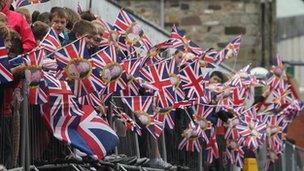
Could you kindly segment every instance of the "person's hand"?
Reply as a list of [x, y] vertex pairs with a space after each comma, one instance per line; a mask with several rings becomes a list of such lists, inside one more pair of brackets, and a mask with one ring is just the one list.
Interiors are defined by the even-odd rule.
[[13, 99], [12, 103], [13, 107], [17, 110], [19, 110], [22, 102], [23, 101], [23, 97], [22, 97], [20, 88], [16, 88], [13, 93]]

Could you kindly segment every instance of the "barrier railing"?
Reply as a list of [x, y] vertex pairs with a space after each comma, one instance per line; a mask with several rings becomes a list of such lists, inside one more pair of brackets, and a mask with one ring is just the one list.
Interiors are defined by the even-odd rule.
[[[28, 108], [28, 113], [21, 112], [18, 116], [15, 112], [10, 116], [4, 115], [4, 109], [2, 105], [0, 116], [0, 164], [4, 165], [8, 168], [24, 168], [24, 170], [37, 169], [32, 165], [39, 166], [50, 164], [66, 163], [66, 157], [71, 153], [70, 148], [54, 138], [50, 133], [44, 123], [38, 106], [31, 106], [27, 105], [25, 100], [21, 111]], [[181, 133], [186, 127], [190, 119], [181, 113], [174, 115], [175, 130], [165, 129], [163, 135], [158, 142], [159, 151], [163, 159], [172, 164], [179, 167], [191, 170], [208, 170], [208, 165], [204, 156], [203, 153], [182, 151], [178, 150], [178, 145], [181, 140]], [[129, 156], [145, 157], [152, 158], [154, 152], [151, 147], [151, 138], [148, 132], [143, 130], [143, 136], [138, 136], [133, 132], [120, 133], [120, 143], [115, 152]], [[279, 170], [286, 171], [304, 171], [304, 149], [296, 146], [287, 141], [285, 143], [284, 152], [280, 159], [270, 166], [269, 171], [275, 171]], [[130, 110], [122, 103], [118, 102], [120, 97], [113, 97], [112, 100], [122, 107], [125, 112], [130, 114]], [[231, 166], [223, 167], [223, 170], [235, 170]], [[1, 104], [3, 104], [6, 99], [2, 99]], [[0, 93], [2, 97], [3, 88]], [[25, 92], [24, 97], [27, 97]], [[223, 165], [223, 163], [218, 164]]]

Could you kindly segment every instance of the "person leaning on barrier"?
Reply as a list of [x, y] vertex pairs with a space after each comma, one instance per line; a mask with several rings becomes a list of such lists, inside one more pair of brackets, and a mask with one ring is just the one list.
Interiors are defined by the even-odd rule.
[[[14, 81], [4, 84], [0, 84], [1, 88], [0, 89], [2, 91], [0, 94], [3, 95], [0, 99], [1, 99], [0, 105], [2, 106], [3, 111], [0, 112], [3, 117], [3, 124], [0, 129], [2, 133], [1, 138], [5, 139], [3, 146], [4, 150], [2, 156], [4, 156], [4, 165], [7, 167], [11, 167], [15, 161], [13, 161], [14, 142], [12, 142], [12, 134], [11, 130], [17, 125], [12, 125], [13, 120], [13, 108], [16, 111], [20, 109], [20, 105], [22, 100], [21, 94], [16, 92], [18, 91], [20, 92], [22, 85], [18, 78], [17, 79], [16, 74]], [[9, 53], [9, 59], [19, 55], [17, 51], [22, 52], [22, 44], [20, 43], [18, 44], [16, 40], [12, 40], [12, 34], [17, 32], [11, 33], [14, 31], [4, 24], [6, 23], [0, 23], [0, 37], [2, 37], [4, 41], [5, 46]], [[19, 99], [13, 103], [12, 103], [14, 99]], [[18, 37], [14, 38], [18, 40]]]

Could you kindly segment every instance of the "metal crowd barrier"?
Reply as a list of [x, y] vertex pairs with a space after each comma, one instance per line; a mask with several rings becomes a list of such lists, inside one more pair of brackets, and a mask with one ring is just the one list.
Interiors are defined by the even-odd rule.
[[[0, 101], [1, 106], [0, 111], [0, 165], [4, 165], [9, 169], [19, 170], [23, 167], [23, 170], [37, 170], [38, 166], [44, 166], [40, 168], [51, 168], [58, 167], [58, 163], [62, 164], [66, 167], [75, 168], [76, 166], [72, 164], [68, 165], [64, 165], [65, 159], [70, 153], [69, 148], [51, 135], [43, 122], [38, 106], [29, 106], [26, 98], [24, 100], [20, 115], [13, 114], [11, 117], [3, 116], [3, 104], [6, 99], [2, 98]], [[166, 161], [180, 168], [196, 171], [209, 170], [208, 165], [202, 153], [182, 151], [178, 150], [178, 145], [181, 140], [181, 133], [186, 128], [189, 121], [187, 117], [181, 113], [173, 117], [176, 125], [174, 130], [165, 129], [163, 134], [159, 139], [158, 143], [161, 156]], [[120, 136], [120, 143], [116, 151], [117, 154], [124, 154], [128, 156], [146, 157], [150, 158], [152, 153], [149, 147], [149, 133], [143, 130], [143, 136], [138, 136], [133, 132], [128, 132], [124, 135]], [[286, 140], [284, 152], [280, 159], [270, 166], [269, 171], [275, 171], [281, 170], [284, 171], [304, 171], [304, 149], [296, 146]], [[132, 112], [120, 101], [120, 97], [113, 97], [112, 100], [127, 113]], [[237, 170], [230, 166], [227, 166], [223, 170]], [[1, 86], [0, 93], [0, 97], [3, 97], [3, 92], [5, 88]], [[27, 93], [23, 90], [23, 97], [27, 98]], [[110, 121], [114, 118], [109, 118]]]

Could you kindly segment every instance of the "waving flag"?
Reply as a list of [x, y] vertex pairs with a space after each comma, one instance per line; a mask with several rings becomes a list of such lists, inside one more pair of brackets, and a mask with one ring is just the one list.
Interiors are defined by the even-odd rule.
[[152, 96], [135, 96], [129, 97], [131, 96], [127, 97], [122, 97], [122, 101], [128, 106], [141, 122], [148, 130], [154, 138], [158, 138], [161, 135], [162, 131], [162, 123], [161, 123], [155, 119], [155, 115], [153, 115], [154, 111], [153, 110], [153, 105], [152, 107], [154, 97]]
[[127, 130], [136, 131], [137, 134], [141, 136], [142, 135], [141, 128], [129, 115], [122, 111], [121, 110], [121, 109], [114, 105], [112, 105], [112, 109], [115, 115], [119, 117], [122, 121], [127, 129]]
[[186, 147], [186, 151], [194, 152], [194, 150], [197, 150], [199, 153], [202, 149], [202, 148], [200, 144], [199, 138], [200, 132], [200, 127], [195, 125], [195, 123], [191, 122], [190, 122], [187, 129], [183, 131], [182, 136], [183, 138], [178, 147], [179, 150], [181, 150]]
[[201, 137], [205, 140], [203, 141], [208, 142], [208, 138], [209, 139], [207, 131], [211, 131], [209, 130], [212, 129], [212, 123], [209, 119], [214, 112], [214, 111], [213, 107], [208, 106], [201, 104], [197, 104], [199, 105], [192, 106], [193, 114], [194, 121], [195, 121], [197, 125], [201, 128]]
[[244, 146], [253, 151], [256, 151], [259, 146], [265, 141], [266, 133], [265, 135], [266, 128], [266, 124], [263, 122], [255, 119], [251, 117], [244, 117], [244, 119], [240, 119], [239, 122], [239, 123], [236, 127], [240, 135], [240, 143]]
[[25, 74], [28, 79], [29, 83], [29, 100], [30, 104], [34, 104], [34, 105], [46, 103], [47, 101], [48, 96], [46, 92], [46, 87], [47, 87], [44, 81], [44, 71], [42, 70], [43, 58], [45, 57], [45, 53], [44, 49], [37, 48], [37, 49], [32, 51], [27, 54], [26, 55], [23, 59], [26, 66], [27, 71]]
[[210, 94], [206, 88], [206, 82], [205, 84], [207, 74], [204, 74], [201, 67], [197, 63], [193, 62], [187, 66], [180, 71], [181, 72], [180, 74], [182, 83], [182, 87], [186, 94], [186, 97], [189, 99], [195, 99], [200, 102], [201, 101], [202, 101], [207, 104], [209, 103], [211, 99]]
[[121, 43], [125, 44], [127, 46], [129, 53], [133, 53], [132, 51], [134, 50], [142, 57], [146, 56], [147, 51], [152, 47], [152, 44], [150, 40], [144, 32], [140, 26], [134, 19], [134, 18], [125, 11], [121, 10], [118, 15], [118, 16], [115, 21], [115, 26], [116, 28], [122, 35]]
[[44, 48], [46, 51], [46, 55], [51, 54], [49, 53], [53, 53], [61, 47], [61, 43], [60, 42], [57, 34], [53, 28], [51, 27], [48, 32], [45, 36], [40, 43], [40, 46], [44, 47]]
[[16, 4], [16, 7], [20, 7], [32, 4], [35, 4], [47, 2], [50, 0], [15, 0]]
[[181, 51], [186, 52], [190, 52], [196, 55], [201, 55], [203, 53], [203, 49], [202, 49], [191, 40], [186, 37], [175, 25], [172, 28], [170, 38], [172, 44], [172, 48], [174, 48]]
[[205, 149], [206, 151], [207, 161], [209, 164], [213, 162], [214, 158], [216, 159], [219, 158], [219, 150], [216, 138], [216, 134], [214, 130], [213, 129], [210, 133], [210, 138], [207, 143], [207, 148]]
[[57, 80], [53, 77], [51, 75], [45, 74], [45, 78], [47, 85], [48, 83], [49, 102], [43, 105], [41, 109], [44, 117], [51, 131], [56, 138], [63, 142], [71, 145], [91, 156], [98, 159], [103, 159], [106, 154], [113, 149], [118, 143], [118, 138], [114, 131], [99, 117], [92, 107], [88, 106], [83, 106], [82, 110], [81, 110], [77, 101], [71, 90], [66, 82]]
[[173, 91], [172, 84], [166, 63], [166, 61], [162, 61], [157, 64], [148, 66], [144, 68], [142, 68], [141, 72], [142, 76], [146, 81], [146, 85], [147, 83], [151, 89], [155, 90], [155, 94], [157, 98], [157, 103], [160, 108], [169, 108], [173, 106], [175, 101], [174, 93]]
[[83, 110], [84, 114], [85, 115], [81, 116], [79, 126], [78, 124], [77, 130], [79, 134], [85, 141], [89, 146], [92, 152], [93, 152], [93, 156], [100, 160], [102, 159], [118, 145], [119, 141], [119, 139], [115, 132], [107, 123], [107, 122], [100, 118], [91, 106], [87, 105], [88, 106], [83, 106]]
[[221, 63], [226, 59], [233, 58], [231, 57], [236, 57], [238, 55], [240, 48], [241, 39], [241, 35], [238, 36], [232, 39], [226, 47], [218, 53], [217, 60], [216, 65], [217, 63], [217, 65]]
[[76, 96], [79, 97], [89, 94], [96, 91], [100, 91], [104, 88], [104, 84], [99, 77], [99, 70], [92, 68], [95, 67], [93, 61], [90, 56], [86, 47], [85, 37], [82, 37], [67, 45], [54, 54], [57, 61], [58, 67], [60, 69], [63, 76], [67, 80], [73, 91]]
[[8, 58], [8, 52], [5, 46], [3, 38], [0, 38], [0, 83], [4, 83], [9, 82], [13, 80], [13, 75], [10, 71], [9, 69]]
[[236, 128], [232, 128], [228, 137], [226, 137], [226, 149], [224, 153], [224, 154], [226, 161], [230, 162], [232, 165], [236, 165], [242, 168], [243, 168], [244, 152], [242, 148], [243, 147], [239, 145], [239, 139], [240, 137], [238, 132]]
[[128, 59], [123, 61], [122, 64], [123, 67], [126, 72], [128, 81], [127, 82], [127, 88], [122, 91], [123, 96], [135, 96], [139, 95], [140, 83], [138, 79], [140, 76], [140, 66], [142, 59], [140, 58], [134, 58], [132, 59]]
[[124, 54], [121, 50], [117, 49], [113, 46], [110, 46], [106, 48], [97, 52], [97, 53], [93, 54], [92, 57], [96, 66], [100, 76], [102, 84], [106, 85], [106, 90], [104, 90], [108, 93], [112, 93], [117, 91], [124, 90], [127, 86], [127, 77], [125, 68], [123, 66], [122, 60], [126, 58]]

